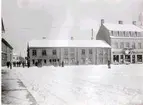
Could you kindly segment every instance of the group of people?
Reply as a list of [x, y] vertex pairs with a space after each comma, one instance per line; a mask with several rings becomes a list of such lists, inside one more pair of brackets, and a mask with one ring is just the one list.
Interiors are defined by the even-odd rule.
[[24, 68], [26, 64], [25, 61], [16, 62], [12, 62], [8, 61], [7, 64], [7, 68], [13, 69], [11, 68], [14, 67], [21, 67], [22, 66]]

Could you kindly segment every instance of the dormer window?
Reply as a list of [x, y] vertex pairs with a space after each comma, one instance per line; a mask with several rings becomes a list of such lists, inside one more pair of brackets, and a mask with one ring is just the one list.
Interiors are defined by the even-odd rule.
[[111, 35], [113, 36], [113, 31], [111, 31]]
[[132, 34], [133, 33], [129, 32], [129, 36], [132, 36]]
[[135, 32], [135, 36], [137, 36], [137, 32]]
[[120, 36], [120, 32], [118, 30], [118, 36]]
[[125, 30], [123, 33], [124, 36], [127, 36], [125, 34]]

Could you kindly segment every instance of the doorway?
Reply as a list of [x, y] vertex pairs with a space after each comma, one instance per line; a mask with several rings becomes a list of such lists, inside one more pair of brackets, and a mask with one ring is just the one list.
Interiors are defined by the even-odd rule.
[[113, 55], [113, 60], [115, 63], [119, 62], [119, 55]]
[[135, 63], [135, 55], [132, 55], [132, 63]]
[[130, 57], [130, 55], [125, 55], [125, 62], [131, 62]]

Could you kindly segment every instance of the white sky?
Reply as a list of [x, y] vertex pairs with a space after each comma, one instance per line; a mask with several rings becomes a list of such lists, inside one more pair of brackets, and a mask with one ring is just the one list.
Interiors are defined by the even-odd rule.
[[94, 37], [95, 37], [100, 25], [100, 22], [101, 18], [104, 18], [106, 23], [107, 22], [117, 23], [118, 20], [123, 20], [125, 24], [126, 23], [130, 23], [134, 20], [138, 21], [139, 14], [143, 11], [143, 0], [2, 0], [2, 16], [3, 18], [6, 31], [5, 38], [11, 43], [14, 48], [15, 53], [20, 53], [20, 51], [22, 55], [26, 55], [26, 44], [29, 40], [36, 39], [40, 39], [44, 36], [45, 36], [49, 39], [68, 39], [72, 36], [76, 39], [90, 39], [91, 37], [91, 28], [95, 29], [94, 30]]

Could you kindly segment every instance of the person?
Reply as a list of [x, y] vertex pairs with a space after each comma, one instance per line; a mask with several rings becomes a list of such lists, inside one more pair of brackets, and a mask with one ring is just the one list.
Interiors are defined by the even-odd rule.
[[12, 62], [9, 62], [10, 68], [11, 70], [12, 68]]
[[27, 66], [29, 69], [30, 65], [30, 62], [27, 62]]
[[77, 65], [79, 65], [79, 61], [77, 61]]
[[111, 65], [110, 67], [111, 63], [108, 59], [108, 66], [109, 70], [111, 67]]
[[38, 66], [38, 62], [37, 63], [36, 61], [35, 66]]
[[62, 60], [62, 67], [64, 67], [64, 62]]
[[24, 60], [22, 63], [23, 69], [25, 65], [25, 64]]
[[7, 62], [7, 68], [9, 68], [9, 62]]

